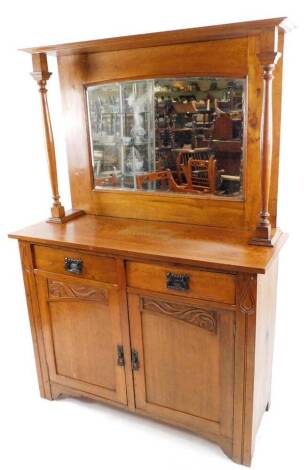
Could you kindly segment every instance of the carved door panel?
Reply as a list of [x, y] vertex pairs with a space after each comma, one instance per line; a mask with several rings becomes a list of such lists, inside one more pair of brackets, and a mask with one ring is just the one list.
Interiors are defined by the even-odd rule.
[[227, 442], [231, 442], [233, 430], [234, 335], [234, 313], [230, 310], [219, 310], [206, 306], [201, 302], [176, 297], [173, 301], [170, 297], [142, 296], [129, 294], [129, 310], [132, 344], [132, 365], [134, 372], [136, 407], [149, 413], [182, 425], [200, 433], [224, 436]]
[[122, 403], [127, 404], [124, 367], [118, 347], [122, 345], [122, 336], [120, 324], [120, 312], [117, 288], [112, 285], [81, 279], [74, 279], [67, 276], [38, 273], [36, 276], [43, 332], [50, 378], [53, 382], [64, 385], [89, 393]]

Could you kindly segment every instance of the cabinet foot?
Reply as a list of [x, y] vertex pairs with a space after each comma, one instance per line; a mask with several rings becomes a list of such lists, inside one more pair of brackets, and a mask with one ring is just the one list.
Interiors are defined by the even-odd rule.
[[43, 387], [45, 388], [40, 388], [40, 396], [43, 400], [44, 399], [52, 401], [53, 399], [52, 393], [50, 387], [49, 383], [48, 386]]
[[252, 456], [246, 456], [246, 455], [241, 458], [235, 458], [234, 456], [227, 454], [228, 453], [224, 451], [227, 456], [234, 462], [240, 465], [247, 466], [245, 467], [250, 467], [252, 462]]

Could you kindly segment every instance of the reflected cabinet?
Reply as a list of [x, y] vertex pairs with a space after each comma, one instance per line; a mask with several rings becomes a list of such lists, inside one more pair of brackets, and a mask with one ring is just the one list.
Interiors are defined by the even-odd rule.
[[[19, 244], [40, 393], [43, 398], [54, 400], [62, 396], [84, 397], [189, 430], [217, 444], [235, 462], [250, 466], [261, 418], [270, 405], [278, 257], [286, 236], [277, 226], [277, 199], [284, 32], [290, 28], [285, 17], [241, 23], [25, 49], [32, 57], [32, 76], [37, 83], [42, 111], [52, 195], [51, 217], [47, 220], [10, 234]], [[61, 201], [57, 173], [57, 160], [46, 86], [50, 76], [47, 59], [48, 54], [56, 55], [64, 116], [72, 209], [66, 210]]]

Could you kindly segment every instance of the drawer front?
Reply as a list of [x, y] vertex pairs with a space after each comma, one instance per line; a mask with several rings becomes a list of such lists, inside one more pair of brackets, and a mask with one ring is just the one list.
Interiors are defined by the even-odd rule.
[[135, 262], [127, 262], [127, 283], [129, 287], [143, 289], [158, 292], [180, 295], [230, 304], [235, 304], [235, 275], [211, 272], [190, 268], [167, 265], [148, 264]]
[[118, 284], [116, 266], [116, 262], [113, 258], [104, 256], [84, 254], [77, 251], [66, 249], [51, 248], [42, 246], [34, 246], [35, 265], [37, 269], [55, 273], [66, 274], [76, 277], [81, 277], [114, 284]]

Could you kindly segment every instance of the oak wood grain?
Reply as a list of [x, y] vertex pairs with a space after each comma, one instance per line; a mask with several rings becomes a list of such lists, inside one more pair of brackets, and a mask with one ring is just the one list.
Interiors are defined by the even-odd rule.
[[[194, 270], [185, 266], [175, 267], [171, 265], [149, 264], [132, 262], [128, 262], [126, 266], [127, 274], [127, 283], [129, 287], [151, 290], [156, 292], [171, 293], [176, 296], [181, 296], [206, 299], [224, 303], [235, 304], [235, 275], [210, 272], [202, 270]], [[166, 277], [169, 272], [177, 274], [185, 274], [189, 276], [189, 286], [188, 290], [180, 291], [167, 288]]]
[[247, 245], [251, 236], [251, 232], [225, 230], [181, 224], [143, 221], [87, 215], [70, 222], [64, 226], [43, 222], [10, 234], [10, 238], [15, 238], [65, 248], [86, 250], [99, 253], [124, 256], [128, 258], [138, 258], [173, 262], [231, 271], [235, 270], [242, 271], [264, 273], [267, 268], [279, 251], [287, 237], [284, 233], [280, 238], [277, 245], [273, 248]]
[[102, 39], [49, 46], [26, 48], [20, 49], [26, 52], [33, 53], [43, 52], [48, 54], [65, 55], [90, 53], [117, 50], [124, 50], [132, 48], [154, 47], [159, 45], [178, 44], [188, 42], [235, 38], [250, 35], [259, 34], [263, 29], [278, 26], [280, 30], [285, 31], [290, 30], [292, 26], [286, 17], [268, 19], [209, 26], [204, 27], [154, 33], [134, 35], [122, 37]]
[[52, 396], [50, 384], [50, 380], [46, 357], [42, 330], [42, 326], [37, 297], [35, 278], [33, 268], [33, 258], [30, 244], [24, 241], [19, 241], [19, 248], [23, 274], [25, 291], [27, 303], [29, 319], [32, 337], [34, 352], [39, 388], [41, 397], [52, 400]]
[[[78, 278], [82, 277], [86, 278], [114, 284], [117, 284], [116, 260], [110, 257], [94, 256], [87, 254], [80, 254], [79, 252], [67, 249], [63, 249], [51, 248], [47, 246], [34, 246], [33, 250], [35, 262], [35, 267], [40, 270], [58, 273]], [[66, 257], [82, 261], [82, 271], [80, 274], [76, 274], [66, 271], [64, 261]]]
[[[233, 312], [217, 313], [218, 331], [216, 335], [205, 329], [196, 327], [193, 323], [187, 324], [176, 317], [154, 311], [143, 303], [140, 297], [129, 293], [129, 312], [132, 330], [132, 347], [139, 353], [140, 368], [134, 372], [134, 376], [136, 391], [136, 408], [151, 411], [157, 416], [168, 417], [199, 430], [204, 429], [232, 439], [233, 427], [232, 415], [233, 403], [233, 394], [232, 390], [233, 376]], [[188, 299], [184, 299], [182, 304], [188, 309]], [[159, 303], [159, 296], [151, 298]], [[194, 393], [195, 389], [202, 393]]]
[[[44, 276], [37, 272], [36, 277], [37, 287], [43, 330], [47, 361], [51, 380], [86, 391], [126, 404], [127, 402], [124, 369], [117, 364], [117, 345], [122, 343], [119, 302], [117, 289], [111, 285], [108, 287], [107, 302], [105, 296], [103, 301], [92, 301], [85, 298], [76, 300], [67, 296], [59, 301], [49, 297], [47, 284], [53, 281], [53, 275]], [[71, 290], [74, 283], [68, 275], [63, 283], [67, 282], [67, 289]], [[77, 280], [74, 288], [78, 291], [82, 285], [82, 281]], [[91, 281], [87, 281], [84, 288], [88, 289]]]
[[[19, 243], [41, 397], [54, 399], [62, 395], [83, 396], [190, 430], [215, 442], [237, 463], [250, 465], [261, 418], [270, 401], [278, 254], [287, 237], [276, 226], [282, 79], [282, 60], [284, 33], [288, 28], [284, 17], [257, 21], [26, 49], [33, 57], [33, 76], [39, 82], [54, 203], [52, 221], [61, 224], [40, 223], [11, 234]], [[100, 83], [171, 76], [176, 77], [211, 76], [242, 78], [246, 81], [242, 172], [243, 176], [243, 197], [239, 199], [206, 195], [123, 191], [94, 188], [86, 93], [87, 86]], [[54, 145], [46, 93], [46, 82], [50, 76], [47, 65], [46, 53], [57, 55], [66, 131], [71, 194], [74, 210], [65, 214], [59, 198]], [[270, 238], [270, 247], [249, 245], [259, 218], [259, 211]], [[167, 273], [189, 276], [189, 285], [182, 291], [167, 288]], [[83, 260], [81, 272], [66, 272], [64, 265], [65, 257]], [[277, 57], [281, 57], [275, 68], [275, 80], [271, 79], [272, 65]]]

